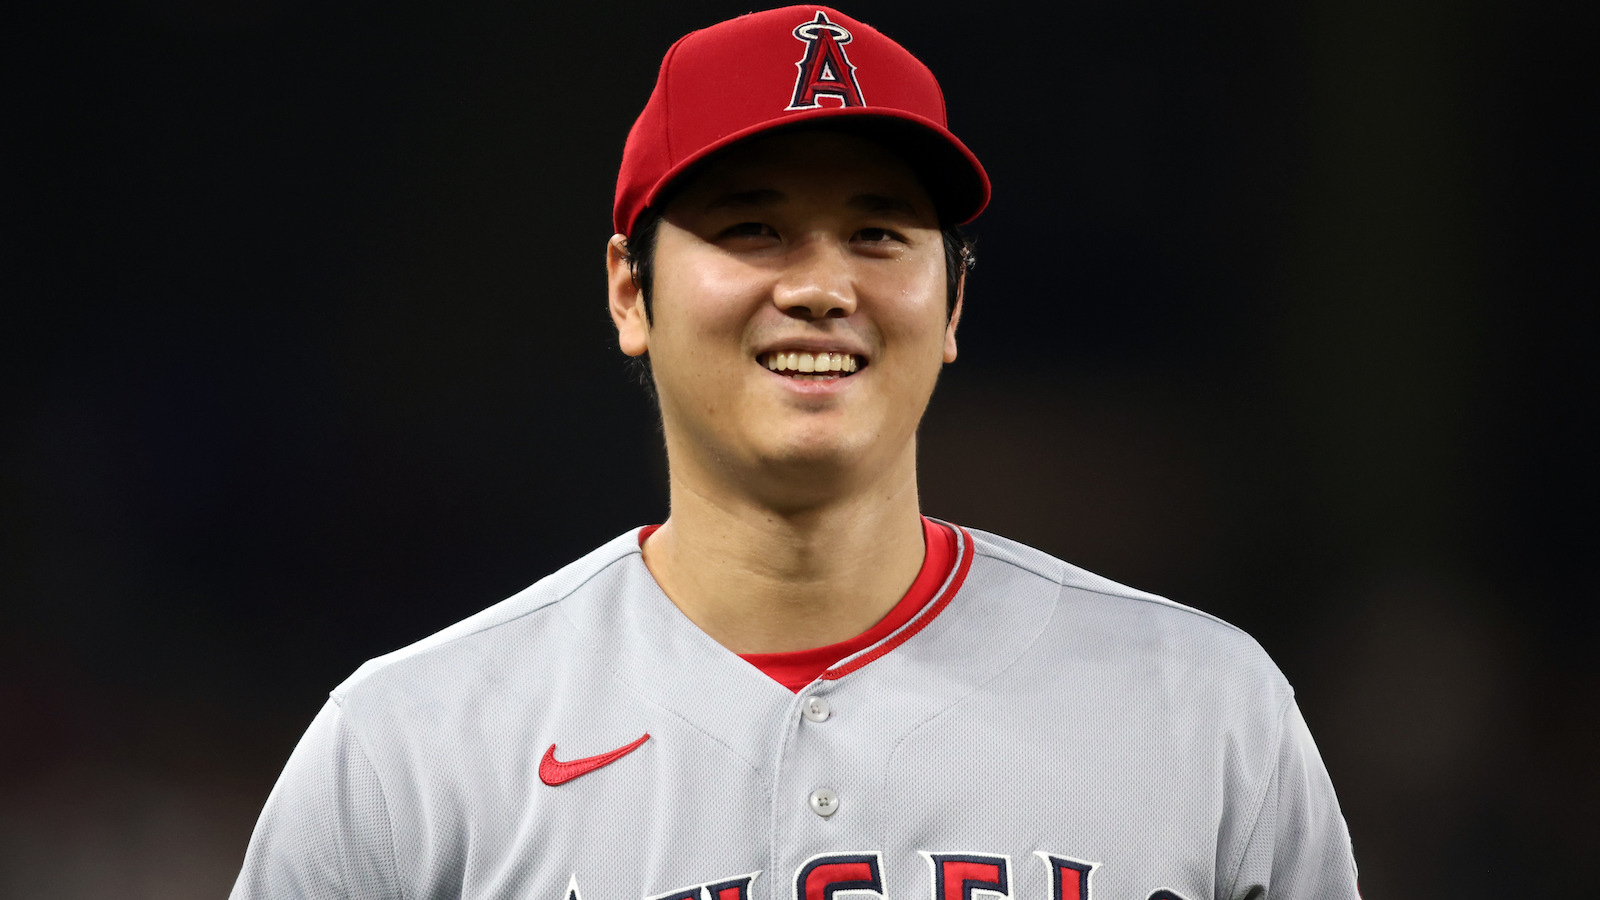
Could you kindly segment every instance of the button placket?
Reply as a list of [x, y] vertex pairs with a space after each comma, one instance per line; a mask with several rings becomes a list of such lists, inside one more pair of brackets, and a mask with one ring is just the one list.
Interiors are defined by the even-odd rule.
[[833, 815], [838, 810], [838, 798], [834, 791], [828, 788], [818, 788], [810, 793], [809, 802], [811, 808], [817, 815], [825, 818]]
[[[831, 817], [838, 810], [839, 802], [837, 793], [830, 787], [818, 787], [811, 791], [806, 800], [813, 813], [822, 818]], [[830, 703], [822, 696], [814, 694], [804, 698], [799, 705], [801, 716], [805, 721], [814, 724], [825, 723], [830, 717], [832, 712]]]

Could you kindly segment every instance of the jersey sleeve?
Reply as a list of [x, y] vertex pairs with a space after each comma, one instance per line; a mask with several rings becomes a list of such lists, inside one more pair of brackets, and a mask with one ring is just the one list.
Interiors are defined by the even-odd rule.
[[1261, 897], [1273, 900], [1358, 900], [1356, 870], [1349, 834], [1324, 764], [1296, 703], [1290, 701], [1285, 710], [1279, 740], [1277, 764], [1268, 777], [1260, 807], [1229, 890], [1221, 895], [1232, 898]]
[[387, 804], [379, 777], [356, 735], [352, 733], [338, 704], [329, 699], [301, 739], [270, 794], [250, 842], [242, 870], [230, 896], [234, 900], [293, 897], [320, 900], [338, 898], [401, 898]]

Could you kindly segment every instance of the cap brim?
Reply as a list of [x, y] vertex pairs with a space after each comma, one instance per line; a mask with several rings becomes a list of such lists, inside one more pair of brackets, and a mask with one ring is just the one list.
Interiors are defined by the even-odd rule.
[[[976, 218], [989, 203], [991, 186], [986, 172], [970, 149], [943, 126], [917, 114], [879, 107], [825, 107], [762, 122], [729, 134], [680, 161], [659, 178], [646, 195], [644, 208], [659, 208], [692, 171], [730, 147], [753, 138], [801, 128], [827, 127], [850, 131], [883, 143], [898, 152], [919, 176], [939, 212], [941, 225], [962, 225]], [[637, 221], [627, 223], [630, 231]]]

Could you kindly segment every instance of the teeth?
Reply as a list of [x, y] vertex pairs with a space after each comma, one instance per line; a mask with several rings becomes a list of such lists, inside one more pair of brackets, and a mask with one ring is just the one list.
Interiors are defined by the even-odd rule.
[[857, 372], [859, 365], [856, 357], [850, 354], [834, 353], [814, 353], [794, 351], [796, 352], [777, 352], [766, 354], [761, 362], [770, 370], [781, 372], [792, 372], [806, 374], [840, 372], [846, 374]]

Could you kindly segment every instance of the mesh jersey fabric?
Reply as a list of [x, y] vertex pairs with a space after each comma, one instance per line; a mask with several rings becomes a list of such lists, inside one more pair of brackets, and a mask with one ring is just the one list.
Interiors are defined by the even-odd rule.
[[[876, 861], [883, 898], [934, 897], [936, 854], [1005, 862], [1011, 899], [1054, 900], [1051, 859], [1073, 861], [1087, 872], [1082, 898], [1273, 898], [1355, 900], [1355, 870], [1347, 832], [1329, 779], [1283, 675], [1248, 635], [1204, 613], [1110, 582], [1013, 541], [961, 528], [959, 549], [971, 569], [938, 618], [907, 624], [916, 633], [864, 666], [792, 693], [696, 629], [654, 585], [632, 530], [511, 598], [410, 647], [368, 662], [336, 689], [289, 760], [262, 813], [232, 897], [537, 897], [552, 900], [626, 900], [709, 896], [701, 887], [749, 876], [747, 900], [806, 900], [796, 874], [829, 853]], [[554, 744], [564, 760], [605, 753], [649, 733], [649, 741], [616, 761], [557, 787], [540, 782], [539, 759]], [[824, 787], [837, 799], [835, 813], [819, 816], [808, 799]], [[810, 699], [824, 699], [831, 713], [818, 722], [801, 714]]]

